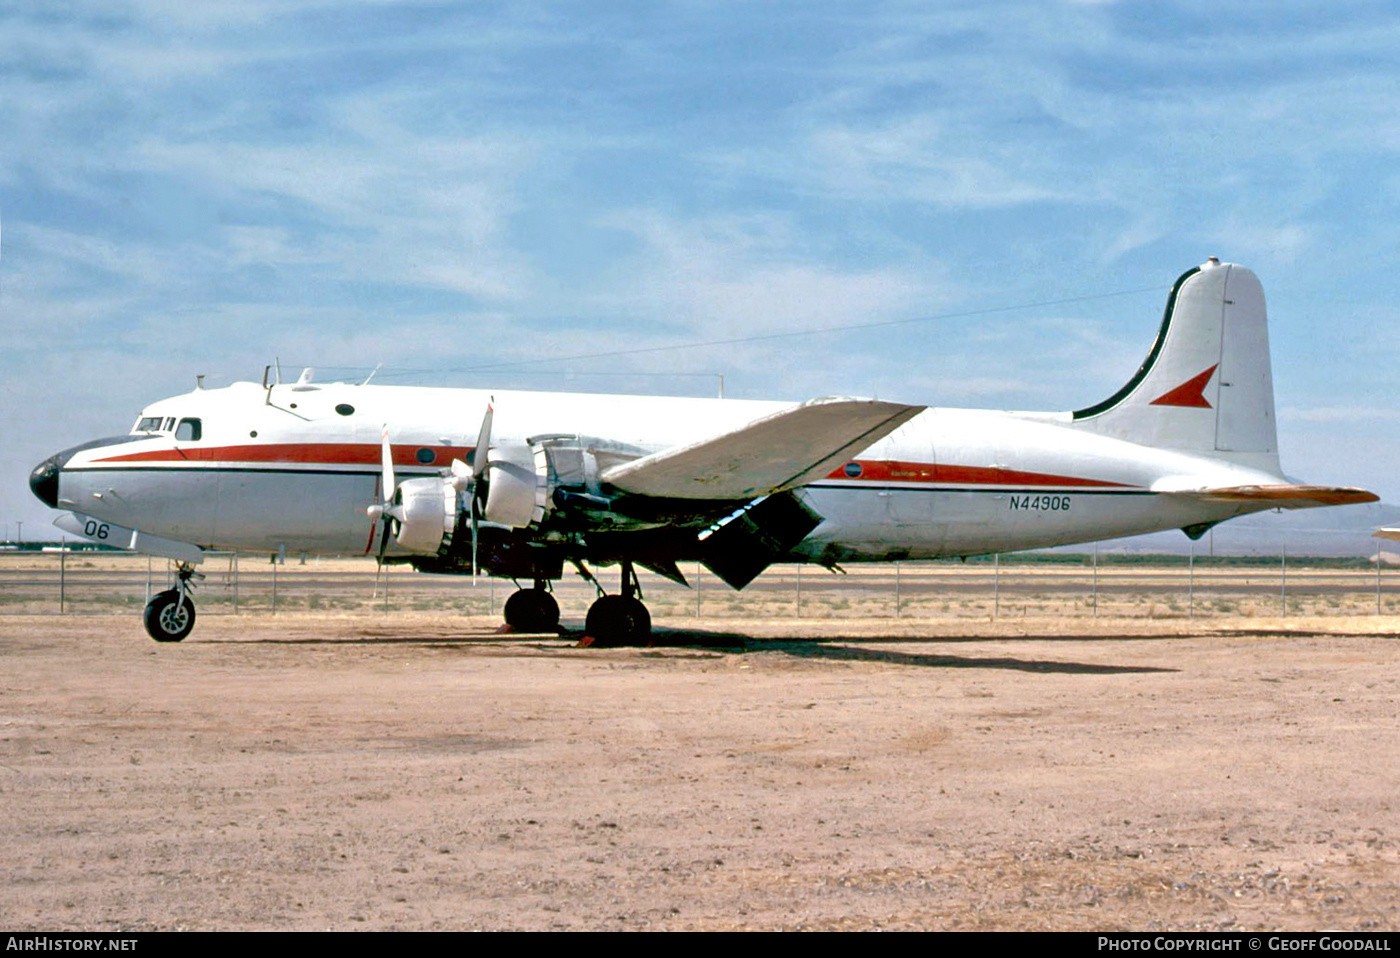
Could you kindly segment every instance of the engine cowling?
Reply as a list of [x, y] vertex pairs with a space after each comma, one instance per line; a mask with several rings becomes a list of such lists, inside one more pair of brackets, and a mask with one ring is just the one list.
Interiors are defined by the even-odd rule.
[[486, 500], [483, 517], [486, 521], [515, 528], [524, 528], [542, 521], [551, 507], [551, 484], [545, 452], [540, 446], [517, 443], [506, 443], [491, 448], [488, 454]]
[[399, 546], [413, 553], [432, 554], [443, 551], [450, 546], [459, 511], [457, 491], [451, 480], [435, 477], [408, 479], [398, 485], [401, 515], [396, 540]]
[[[540, 524], [553, 509], [553, 491], [566, 476], [558, 474], [554, 442], [504, 443], [491, 446], [482, 480], [486, 493], [480, 516], [481, 521], [514, 529], [523, 529]], [[415, 554], [448, 554], [455, 530], [466, 522], [472, 491], [458, 476], [413, 478], [399, 484], [399, 521], [396, 542], [404, 549]], [[579, 455], [575, 439], [571, 451]], [[578, 480], [583, 480], [581, 462], [579, 472]], [[575, 479], [571, 471], [566, 478]]]

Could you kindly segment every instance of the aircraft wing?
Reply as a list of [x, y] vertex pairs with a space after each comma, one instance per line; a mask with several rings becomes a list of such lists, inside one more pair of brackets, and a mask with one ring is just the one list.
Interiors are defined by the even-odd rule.
[[1153, 491], [1210, 502], [1237, 502], [1243, 504], [1256, 504], [1268, 508], [1283, 508], [1292, 509], [1377, 502], [1379, 497], [1370, 491], [1354, 487], [1340, 487], [1294, 484], [1270, 484], [1188, 489], [1162, 489], [1155, 487]]
[[1377, 528], [1372, 537], [1393, 540], [1400, 540], [1400, 528], [1387, 527]]
[[599, 478], [621, 491], [647, 496], [688, 499], [746, 499], [796, 488], [829, 474], [837, 466], [918, 415], [925, 407], [877, 401], [829, 397], [811, 400], [753, 422], [741, 428], [697, 443], [665, 450], [609, 468]]

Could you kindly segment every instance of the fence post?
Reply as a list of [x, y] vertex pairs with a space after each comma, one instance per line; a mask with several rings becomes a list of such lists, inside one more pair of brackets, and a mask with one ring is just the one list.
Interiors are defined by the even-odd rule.
[[994, 607], [993, 618], [999, 616], [999, 552], [994, 555]]
[[60, 547], [60, 566], [59, 589], [59, 611], [62, 615], [65, 611], [66, 561], [67, 550], [66, 545], [66, 537], [62, 537]]
[[1098, 593], [1097, 589], [1098, 577], [1098, 543], [1096, 540], [1093, 545], [1092, 576], [1092, 614], [1096, 618], [1098, 609]]
[[901, 562], [896, 561], [895, 566], [895, 617], [900, 619], [901, 613]]
[[1188, 617], [1194, 618], [1194, 549], [1195, 545], [1193, 540], [1190, 545], [1190, 551], [1188, 561]]
[[801, 575], [802, 566], [799, 562], [796, 567], [796, 616], [801, 618], [802, 610]]

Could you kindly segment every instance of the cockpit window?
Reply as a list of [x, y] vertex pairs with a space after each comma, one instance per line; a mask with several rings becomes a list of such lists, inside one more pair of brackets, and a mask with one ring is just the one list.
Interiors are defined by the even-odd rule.
[[176, 441], [199, 441], [202, 436], [202, 424], [200, 419], [194, 418], [185, 418], [180, 421], [175, 433]]
[[134, 433], [148, 432], [160, 432], [163, 421], [162, 417], [143, 417], [139, 421], [133, 431]]
[[175, 425], [175, 417], [166, 417], [164, 425], [164, 431], [171, 431]]

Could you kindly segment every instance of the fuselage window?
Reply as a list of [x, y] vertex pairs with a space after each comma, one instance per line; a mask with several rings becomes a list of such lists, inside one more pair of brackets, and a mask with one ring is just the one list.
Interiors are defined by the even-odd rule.
[[174, 437], [179, 441], [199, 441], [202, 436], [202, 424], [200, 419], [192, 418], [181, 419]]

